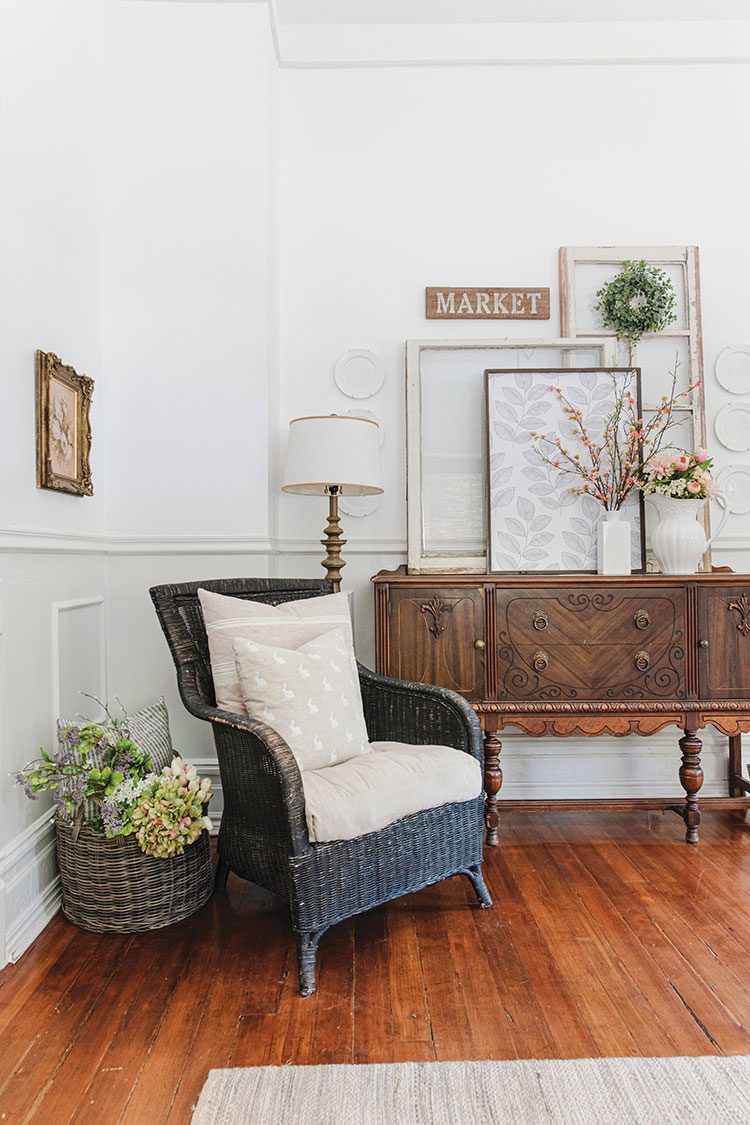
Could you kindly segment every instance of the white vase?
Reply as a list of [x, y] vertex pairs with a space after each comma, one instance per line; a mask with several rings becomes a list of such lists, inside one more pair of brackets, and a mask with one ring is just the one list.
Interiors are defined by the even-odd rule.
[[631, 573], [631, 523], [623, 518], [620, 510], [601, 512], [597, 525], [597, 572], [602, 575], [626, 575]]
[[654, 493], [646, 497], [657, 511], [659, 519], [651, 534], [651, 545], [654, 555], [662, 573], [680, 575], [696, 573], [701, 559], [708, 547], [721, 530], [728, 514], [728, 509], [725, 505], [719, 526], [710, 539], [706, 537], [702, 521], [705, 499], [674, 498]]

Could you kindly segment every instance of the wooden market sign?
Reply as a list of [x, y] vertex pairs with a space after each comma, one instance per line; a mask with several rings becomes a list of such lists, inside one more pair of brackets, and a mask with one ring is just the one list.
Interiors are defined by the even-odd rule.
[[521, 288], [445, 288], [427, 287], [426, 292], [426, 319], [531, 319], [550, 320], [550, 288], [525, 289]]

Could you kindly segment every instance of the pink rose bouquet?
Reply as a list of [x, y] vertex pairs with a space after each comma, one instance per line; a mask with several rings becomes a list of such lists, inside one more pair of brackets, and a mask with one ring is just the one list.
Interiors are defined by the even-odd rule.
[[666, 450], [651, 458], [646, 465], [640, 483], [640, 488], [645, 495], [657, 494], [679, 499], [712, 499], [721, 494], [721, 489], [717, 482], [711, 475], [713, 460], [706, 449], [700, 447], [692, 453], [678, 450]]

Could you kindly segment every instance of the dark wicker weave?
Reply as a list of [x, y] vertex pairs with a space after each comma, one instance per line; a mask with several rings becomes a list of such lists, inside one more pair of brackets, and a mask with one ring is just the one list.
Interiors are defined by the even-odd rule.
[[122, 933], [149, 931], [175, 923], [191, 915], [208, 901], [212, 892], [213, 874], [209, 836], [207, 830], [180, 855], [165, 859], [144, 854], [133, 837], [106, 838], [102, 832], [83, 825], [77, 838], [70, 823], [58, 819], [56, 823], [56, 844], [62, 891], [62, 907], [64, 915], [75, 924], [90, 931]]
[[[380, 831], [354, 839], [327, 843], [309, 842], [302, 782], [297, 762], [284, 739], [266, 723], [216, 709], [205, 627], [197, 595], [198, 588], [272, 604], [331, 593], [329, 580], [231, 579], [158, 586], [150, 592], [176, 665], [180, 694], [189, 712], [213, 725], [225, 804], [218, 839], [217, 887], [223, 886], [230, 871], [288, 898], [297, 943], [301, 994], [308, 995], [315, 991], [315, 963], [318, 941], [330, 925], [458, 873], [469, 877], [482, 907], [492, 904], [481, 875], [483, 798], [442, 806], [406, 817]], [[445, 690], [379, 676], [360, 666], [360, 683], [370, 740], [449, 745], [482, 760], [481, 728], [473, 710], [459, 695]]]

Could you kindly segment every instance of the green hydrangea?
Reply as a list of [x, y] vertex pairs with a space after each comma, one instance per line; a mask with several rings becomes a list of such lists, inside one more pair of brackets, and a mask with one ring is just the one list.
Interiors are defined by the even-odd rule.
[[166, 767], [148, 790], [141, 795], [130, 816], [133, 831], [143, 852], [161, 858], [169, 858], [183, 853], [185, 848], [197, 840], [205, 829], [211, 829], [210, 819], [203, 813], [211, 795], [211, 782], [209, 778], [200, 779], [194, 766], [187, 766], [180, 758], [174, 758], [170, 767]]

